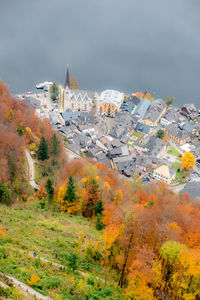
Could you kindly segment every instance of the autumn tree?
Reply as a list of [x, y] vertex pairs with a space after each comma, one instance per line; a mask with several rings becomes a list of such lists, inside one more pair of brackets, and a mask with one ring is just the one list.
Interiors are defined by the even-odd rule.
[[73, 76], [71, 76], [70, 79], [70, 85], [71, 89], [79, 89], [79, 86], [77, 81], [75, 77]]
[[171, 97], [167, 97], [165, 101], [165, 102], [167, 105], [168, 106], [172, 104], [174, 101], [175, 99], [174, 95], [173, 97], [169, 98]]
[[92, 218], [94, 215], [95, 217], [95, 210], [97, 206], [98, 201], [100, 200], [99, 189], [99, 185], [98, 185], [96, 180], [94, 179], [93, 179], [89, 182], [86, 193], [86, 198], [83, 205], [83, 215], [87, 217]]
[[184, 169], [189, 171], [190, 170], [194, 167], [195, 163], [195, 159], [193, 154], [189, 152], [185, 151], [185, 153], [183, 157], [182, 156], [181, 165], [181, 169]]
[[44, 137], [43, 135], [40, 141], [39, 148], [37, 153], [38, 157], [38, 159], [43, 161], [48, 159], [49, 158], [48, 149], [48, 145], [45, 138]]

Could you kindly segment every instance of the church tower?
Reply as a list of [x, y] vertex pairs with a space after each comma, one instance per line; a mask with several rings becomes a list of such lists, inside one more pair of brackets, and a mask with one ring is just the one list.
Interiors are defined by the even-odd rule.
[[68, 88], [69, 90], [70, 88], [70, 81], [69, 70], [69, 66], [67, 65], [66, 79], [65, 80], [64, 89]]

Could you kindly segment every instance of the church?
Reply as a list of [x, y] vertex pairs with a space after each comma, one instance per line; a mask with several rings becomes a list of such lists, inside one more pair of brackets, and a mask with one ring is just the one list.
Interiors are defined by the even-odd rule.
[[73, 111], [84, 111], [88, 112], [92, 111], [96, 112], [96, 106], [98, 109], [98, 105], [96, 105], [96, 100], [97, 102], [98, 97], [97, 93], [91, 91], [85, 90], [75, 89], [71, 89], [69, 71], [69, 67], [67, 67], [66, 77], [65, 81], [64, 88], [60, 89], [59, 96], [59, 110], [60, 112], [64, 112], [68, 109], [69, 109]]

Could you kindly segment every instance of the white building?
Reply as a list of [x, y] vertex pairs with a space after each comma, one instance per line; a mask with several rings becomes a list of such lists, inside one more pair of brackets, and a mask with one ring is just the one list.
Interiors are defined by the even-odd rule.
[[165, 182], [169, 184], [171, 183], [174, 178], [175, 180], [175, 175], [176, 171], [171, 169], [166, 165], [162, 164], [164, 165], [159, 166], [158, 168], [154, 170], [153, 175], [154, 179]]

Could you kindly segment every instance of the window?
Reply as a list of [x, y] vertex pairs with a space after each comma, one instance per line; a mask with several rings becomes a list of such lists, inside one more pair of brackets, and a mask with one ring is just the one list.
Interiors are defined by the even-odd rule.
[[84, 107], [85, 110], [87, 110], [87, 104], [85, 104]]
[[72, 110], [74, 107], [74, 103], [72, 103]]

